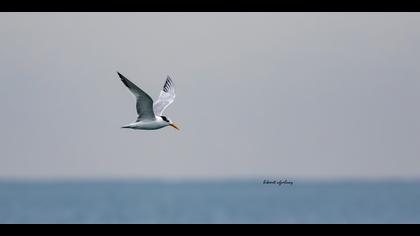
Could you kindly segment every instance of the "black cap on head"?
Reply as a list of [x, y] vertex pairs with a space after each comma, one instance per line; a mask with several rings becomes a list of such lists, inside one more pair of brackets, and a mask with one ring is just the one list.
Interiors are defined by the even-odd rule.
[[165, 116], [161, 116], [162, 119], [167, 122], [170, 123], [170, 122]]

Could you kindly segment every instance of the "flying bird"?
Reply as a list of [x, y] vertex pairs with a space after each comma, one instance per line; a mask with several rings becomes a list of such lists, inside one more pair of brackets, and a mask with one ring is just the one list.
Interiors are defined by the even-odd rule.
[[176, 129], [179, 130], [179, 129], [170, 119], [163, 115], [163, 113], [168, 106], [174, 101], [175, 97], [175, 87], [174, 83], [168, 75], [162, 90], [157, 101], [153, 102], [152, 98], [150, 96], [121, 74], [117, 72], [120, 78], [123, 83], [131, 92], [135, 96], [136, 100], [136, 107], [138, 115], [136, 122], [126, 125], [120, 128], [138, 129], [143, 130], [154, 130], [162, 128], [167, 126], [171, 126]]

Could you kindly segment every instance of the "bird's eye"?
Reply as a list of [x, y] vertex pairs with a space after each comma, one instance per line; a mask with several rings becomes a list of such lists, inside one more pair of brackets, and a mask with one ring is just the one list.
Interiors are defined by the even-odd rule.
[[165, 116], [161, 116], [161, 117], [164, 121], [169, 122], [169, 121]]

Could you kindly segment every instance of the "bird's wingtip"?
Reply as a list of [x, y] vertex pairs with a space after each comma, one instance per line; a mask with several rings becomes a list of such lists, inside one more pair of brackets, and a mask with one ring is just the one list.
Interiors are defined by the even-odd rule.
[[120, 78], [121, 79], [125, 79], [125, 78], [122, 74], [117, 71], [117, 73]]

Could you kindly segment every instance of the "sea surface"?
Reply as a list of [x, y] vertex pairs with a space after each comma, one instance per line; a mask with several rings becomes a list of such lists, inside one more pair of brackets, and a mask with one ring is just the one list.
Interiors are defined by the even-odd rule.
[[303, 182], [295, 181], [292, 185], [288, 184], [278, 185], [262, 184], [262, 181], [222, 181], [184, 182], [138, 181], [80, 181], [44, 182], [0, 181], [0, 223], [92, 223], [96, 224], [143, 223], [420, 223], [420, 181], [352, 182]]

